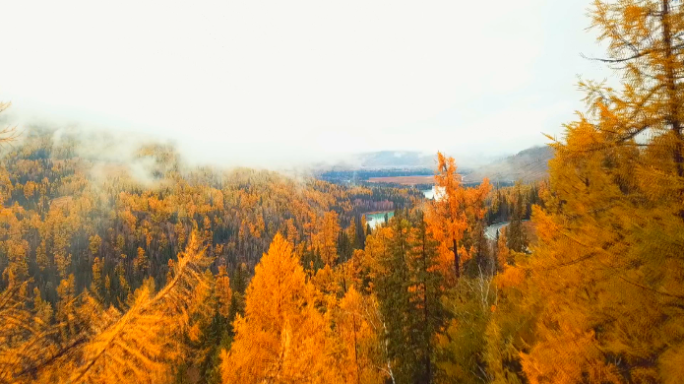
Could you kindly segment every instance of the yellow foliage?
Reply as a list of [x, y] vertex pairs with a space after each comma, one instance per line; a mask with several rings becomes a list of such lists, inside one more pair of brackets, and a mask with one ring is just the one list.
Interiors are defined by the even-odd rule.
[[[180, 255], [172, 273], [173, 277], [163, 289], [155, 294], [151, 290], [152, 284], [145, 284], [137, 290], [127, 312], [121, 313], [112, 307], [104, 312], [98, 302], [86, 294], [79, 297], [80, 305], [76, 305], [73, 274], [61, 282], [59, 287], [60, 299], [56, 316], [59, 322], [56, 328], [47, 323], [51, 310], [37, 295], [35, 299], [35, 305], [40, 317], [29, 322], [28, 313], [16, 299], [20, 296], [18, 287], [11, 287], [0, 294], [0, 302], [10, 303], [10, 306], [0, 306], [0, 325], [4, 328], [0, 335], [0, 380], [11, 382], [46, 382], [99, 383], [122, 382], [151, 383], [169, 380], [178, 355], [180, 336], [188, 327], [192, 300], [195, 299], [194, 291], [207, 285], [200, 272], [209, 262], [193, 236], [186, 251]], [[52, 343], [50, 334], [62, 332], [63, 339], [61, 343]], [[6, 319], [23, 319], [22, 325]], [[191, 336], [197, 333], [191, 330]]]
[[216, 295], [218, 299], [219, 307], [219, 312], [223, 317], [228, 318], [230, 314], [232, 299], [233, 292], [230, 286], [230, 280], [226, 272], [225, 266], [219, 266], [219, 272], [216, 279]]
[[426, 220], [430, 235], [439, 242], [439, 267], [448, 282], [452, 284], [461, 276], [462, 265], [471, 255], [460, 243], [466, 230], [473, 230], [475, 225], [484, 215], [485, 211], [484, 202], [491, 188], [487, 179], [476, 188], [465, 189], [462, 184], [462, 177], [457, 172], [455, 161], [452, 157], [447, 157], [438, 152], [438, 166], [435, 178], [436, 197], [426, 206]]
[[513, 266], [508, 266], [504, 271], [496, 276], [496, 282], [497, 286], [501, 289], [512, 288], [520, 288], [525, 280], [525, 272], [522, 268]]
[[306, 282], [305, 274], [289, 243], [279, 233], [274, 239], [269, 249], [255, 268], [255, 274], [247, 290], [245, 300], [245, 317], [238, 316], [234, 323], [235, 339], [229, 352], [223, 352], [221, 370], [224, 383], [259, 383], [263, 382], [282, 383], [291, 383], [302, 381], [313, 383], [327, 383], [333, 374], [328, 368], [326, 359], [325, 336], [325, 323], [323, 317], [315, 308], [313, 286]]

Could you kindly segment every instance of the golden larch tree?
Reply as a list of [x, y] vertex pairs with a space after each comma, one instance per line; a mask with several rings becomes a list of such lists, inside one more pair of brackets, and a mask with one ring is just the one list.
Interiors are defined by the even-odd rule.
[[277, 233], [270, 247], [268, 253], [264, 254], [255, 268], [255, 274], [246, 292], [244, 317], [238, 316], [234, 322], [235, 338], [230, 350], [222, 353], [221, 373], [224, 383], [294, 383], [303, 381], [315, 383], [324, 383], [331, 375], [325, 363], [325, 321], [315, 307], [313, 286], [307, 282], [305, 272], [293, 252], [292, 245]]
[[684, 261], [681, 250], [684, 243], [684, 180], [682, 160], [682, 85], [684, 50], [681, 37], [684, 32], [684, 14], [680, 3], [669, 0], [626, 0], [615, 2], [596, 1], [592, 13], [594, 25], [600, 32], [600, 39], [608, 43], [608, 59], [602, 59], [622, 74], [622, 86], [618, 88], [587, 82], [581, 84], [588, 94], [589, 112], [566, 126], [564, 138], [554, 143], [555, 157], [550, 163], [550, 187], [546, 194], [545, 210], [535, 209], [533, 215], [539, 240], [530, 262], [531, 290], [526, 297], [537, 297], [540, 312], [530, 350], [522, 355], [523, 369], [532, 384], [591, 382], [618, 383], [675, 383], [681, 381], [684, 364]]
[[440, 152], [437, 157], [438, 163], [437, 171], [435, 175], [435, 196], [433, 201], [429, 202], [426, 208], [426, 219], [429, 235], [439, 242], [438, 252], [440, 260], [439, 267], [450, 282], [461, 277], [463, 264], [470, 255], [460, 243], [466, 231], [473, 231], [477, 224], [484, 216], [485, 211], [484, 201], [491, 187], [486, 179], [476, 188], [465, 189], [462, 184], [462, 177], [457, 172], [457, 167], [454, 159], [446, 156]]

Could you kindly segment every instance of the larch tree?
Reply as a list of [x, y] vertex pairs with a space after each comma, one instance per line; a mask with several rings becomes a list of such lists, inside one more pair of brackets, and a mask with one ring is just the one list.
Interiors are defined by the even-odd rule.
[[216, 277], [216, 295], [218, 302], [219, 307], [218, 311], [223, 317], [227, 319], [230, 315], [231, 311], [231, 307], [233, 299], [233, 294], [232, 290], [230, 286], [230, 279], [227, 273], [225, 266], [220, 266], [218, 274]]
[[223, 383], [259, 383], [263, 382], [284, 383], [306, 382], [323, 383], [332, 376], [325, 363], [325, 321], [315, 307], [313, 286], [307, 282], [305, 273], [293, 251], [292, 246], [281, 235], [277, 233], [268, 251], [255, 268], [255, 274], [246, 292], [244, 317], [238, 316], [233, 325], [235, 334], [235, 338], [230, 350], [223, 352], [221, 368]]
[[[426, 219], [429, 235], [439, 242], [440, 267], [445, 276], [448, 283], [452, 284], [459, 279], [463, 272], [463, 264], [473, 253], [478, 254], [482, 253], [484, 243], [483, 238], [485, 208], [484, 201], [491, 188], [487, 178], [476, 188], [464, 188], [462, 184], [462, 177], [457, 173], [457, 169], [454, 159], [438, 153], [438, 166], [435, 178], [435, 198], [426, 206]], [[466, 233], [475, 240], [474, 252], [468, 252], [465, 248], [463, 242]]]
[[0, 339], [0, 378], [4, 382], [27, 382], [50, 383], [59, 382], [82, 383], [88, 382], [101, 383], [124, 382], [150, 383], [169, 380], [180, 349], [181, 335], [189, 324], [196, 290], [206, 285], [201, 271], [212, 261], [204, 255], [193, 235], [186, 251], [179, 255], [169, 283], [155, 294], [151, 278], [136, 291], [129, 310], [123, 313], [112, 307], [106, 310], [86, 292], [77, 297], [73, 296], [73, 274], [59, 285], [61, 297], [56, 315], [58, 324], [48, 324], [51, 311], [37, 294], [34, 300], [36, 318], [22, 304], [22, 286], [13, 286], [0, 294], [0, 324], [2, 328]]
[[524, 203], [522, 194], [520, 190], [520, 186], [519, 184], [515, 187], [517, 188], [513, 211], [510, 223], [507, 229], [507, 243], [508, 248], [516, 252], [522, 252], [526, 251], [528, 244], [527, 238], [522, 223], [524, 212]]
[[[0, 144], [10, 143], [16, 139], [18, 135], [16, 127], [8, 126], [0, 130]], [[11, 102], [0, 102], [0, 114], [6, 110], [11, 106]]]
[[374, 329], [370, 315], [369, 303], [352, 285], [333, 311], [334, 333], [334, 339], [338, 340], [330, 347], [339, 350], [335, 359], [337, 366], [336, 370], [340, 375], [339, 382], [353, 384], [381, 384], [387, 376], [378, 367], [381, 363], [380, 343], [381, 333]]
[[190, 238], [187, 250], [179, 255], [172, 272], [172, 279], [158, 293], [153, 293], [151, 280], [136, 291], [130, 309], [121, 315], [114, 310], [109, 310], [100, 322], [93, 335], [82, 347], [81, 362], [66, 377], [68, 382], [109, 382], [113, 380], [121, 382], [156, 382], [169, 379], [172, 371], [172, 363], [179, 358], [177, 354], [182, 333], [189, 328], [193, 307], [199, 304], [195, 302], [197, 289], [207, 289], [205, 277], [201, 271], [208, 266], [211, 261], [200, 246], [195, 232]]
[[505, 228], [500, 228], [497, 233], [496, 244], [496, 256], [497, 272], [504, 272], [508, 265], [515, 263], [511, 258], [511, 254], [510, 250], [507, 245], [507, 237]]
[[435, 198], [427, 207], [426, 216], [429, 226], [429, 232], [439, 243], [441, 267], [446, 276], [450, 275], [448, 271], [453, 269], [456, 280], [461, 276], [462, 258], [459, 252], [459, 243], [462, 239], [468, 225], [465, 211], [464, 190], [462, 184], [461, 177], [457, 172], [455, 161], [452, 157], [448, 157], [438, 152], [438, 165], [435, 177]]
[[0, 294], [0, 382], [17, 382], [18, 378], [28, 372], [26, 368], [34, 365], [38, 357], [46, 353], [50, 345], [49, 338], [54, 331], [50, 329], [47, 316], [41, 316], [39, 321], [34, 321], [32, 314], [26, 306], [27, 292], [27, 281], [20, 284], [11, 279], [9, 284]]
[[448, 320], [448, 316], [442, 304], [442, 298], [444, 291], [444, 277], [439, 267], [437, 243], [428, 233], [422, 211], [406, 217], [404, 211], [398, 213], [387, 227], [379, 228], [366, 242], [370, 260], [370, 286], [379, 303], [380, 316], [383, 320], [384, 333], [382, 338], [386, 347], [386, 354], [391, 362], [392, 376], [399, 382], [427, 383], [436, 382], [438, 368], [436, 363], [438, 351], [435, 346], [437, 334], [441, 332]]
[[588, 92], [589, 112], [567, 126], [563, 140], [554, 143], [555, 157], [550, 163], [550, 188], [545, 194], [546, 210], [536, 209], [533, 214], [540, 245], [533, 249], [530, 268], [531, 288], [528, 297], [537, 297], [540, 310], [535, 338], [522, 356], [523, 369], [531, 383], [574, 383], [579, 382], [632, 383], [678, 383], [684, 374], [684, 262], [681, 250], [684, 243], [684, 182], [682, 158], [682, 77], [684, 73], [684, 15], [681, 3], [669, 0], [626, 0], [617, 2], [596, 1], [592, 14], [594, 25], [600, 32], [600, 39], [608, 43], [608, 58], [602, 60], [622, 74], [622, 86], [617, 89], [589, 82], [581, 84]]
[[380, 311], [386, 323], [386, 331], [387, 353], [395, 370], [394, 374], [399, 382], [412, 382], [418, 375], [423, 362], [414, 352], [416, 344], [412, 336], [415, 330], [417, 333], [415, 318], [419, 313], [413, 311], [411, 296], [415, 295], [409, 289], [412, 285], [409, 267], [409, 235], [410, 225], [406, 217], [397, 216], [392, 219], [388, 228], [382, 228], [390, 231], [391, 236], [386, 239], [387, 243], [383, 252], [376, 255], [377, 270], [374, 274], [374, 291], [378, 298]]
[[314, 246], [320, 253], [323, 263], [332, 266], [336, 263], [338, 256], [338, 240], [340, 229], [337, 212], [329, 211], [324, 214], [320, 221], [317, 232], [314, 236]]
[[408, 260], [412, 284], [408, 289], [412, 307], [410, 311], [413, 321], [412, 339], [417, 348], [414, 351], [421, 365], [416, 382], [425, 383], [434, 383], [437, 376], [437, 349], [435, 345], [439, 333], [441, 333], [449, 320], [449, 315], [443, 304], [444, 284], [444, 278], [439, 269], [438, 261], [437, 242], [429, 236], [423, 214], [419, 213], [417, 222], [411, 232], [409, 256]]

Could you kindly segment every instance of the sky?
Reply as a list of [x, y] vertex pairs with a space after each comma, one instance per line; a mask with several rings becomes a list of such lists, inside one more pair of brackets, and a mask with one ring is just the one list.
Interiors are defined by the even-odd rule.
[[184, 156], [194, 162], [273, 167], [344, 157], [355, 153], [385, 150], [414, 150], [429, 153], [441, 150], [465, 161], [488, 159], [549, 142], [541, 133], [557, 135], [584, 105], [576, 85], [579, 77], [601, 80], [609, 75], [600, 65], [579, 56], [601, 56], [602, 51], [589, 27], [588, 0], [392, 1], [357, 0], [167, 1], [1, 1], [0, 101], [12, 101], [9, 118], [20, 127], [35, 124], [103, 129], [129, 136], [143, 135], [176, 142]]

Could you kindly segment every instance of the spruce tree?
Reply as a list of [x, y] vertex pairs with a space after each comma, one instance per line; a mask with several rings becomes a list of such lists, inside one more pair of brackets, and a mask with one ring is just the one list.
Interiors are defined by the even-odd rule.
[[521, 192], [518, 188], [517, 196], [511, 219], [507, 232], [508, 238], [508, 248], [517, 252], [524, 252], [527, 250], [528, 242], [522, 224], [522, 219], [524, 214], [525, 208]]
[[414, 285], [412, 289], [412, 322], [415, 328], [413, 332], [416, 355], [416, 371], [414, 375], [414, 383], [433, 383], [437, 367], [435, 363], [436, 359], [435, 337], [437, 333], [441, 331], [448, 322], [448, 314], [441, 301], [444, 280], [442, 275], [437, 268], [438, 262], [437, 242], [427, 234], [427, 225], [421, 212], [412, 231], [410, 269]]

